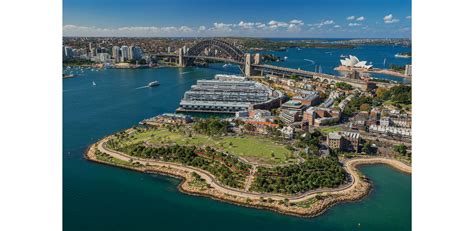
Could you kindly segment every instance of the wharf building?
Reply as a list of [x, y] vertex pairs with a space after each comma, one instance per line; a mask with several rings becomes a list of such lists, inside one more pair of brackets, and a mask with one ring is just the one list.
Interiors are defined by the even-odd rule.
[[279, 106], [284, 97], [283, 93], [274, 90], [260, 83], [254, 81], [250, 81], [245, 78], [240, 76], [216, 75], [214, 80], [198, 80], [196, 85], [191, 86], [191, 90], [187, 91], [184, 95], [177, 112], [198, 112], [221, 113], [229, 113], [233, 114], [240, 111], [247, 111], [253, 109], [268, 109]]

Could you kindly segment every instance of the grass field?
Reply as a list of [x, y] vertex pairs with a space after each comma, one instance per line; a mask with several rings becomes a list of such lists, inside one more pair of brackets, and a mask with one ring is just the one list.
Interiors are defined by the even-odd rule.
[[388, 100], [386, 101], [382, 104], [387, 105], [398, 105], [401, 109], [411, 111], [412, 105], [410, 104], [404, 104], [398, 103], [398, 104], [391, 101], [392, 100]]
[[325, 134], [328, 134], [332, 132], [340, 131], [341, 129], [340, 127], [336, 127], [332, 126], [334, 127], [326, 127], [320, 128], [321, 132]]
[[247, 160], [270, 164], [279, 164], [287, 162], [292, 156], [292, 152], [283, 145], [275, 142], [268, 138], [252, 136], [230, 137], [213, 137], [213, 138], [203, 135], [193, 135], [192, 137], [188, 137], [182, 134], [168, 131], [167, 129], [156, 129], [143, 132], [135, 132], [132, 139], [125, 142], [125, 145], [136, 143], [147, 142], [158, 145], [174, 143], [182, 145], [203, 145], [212, 146], [216, 148], [247, 159]]

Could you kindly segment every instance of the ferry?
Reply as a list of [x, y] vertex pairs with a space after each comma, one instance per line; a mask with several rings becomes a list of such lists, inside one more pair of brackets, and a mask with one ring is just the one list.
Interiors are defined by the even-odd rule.
[[394, 55], [396, 56], [394, 57], [399, 58], [411, 58], [411, 54], [407, 53], [398, 53]]
[[149, 87], [154, 87], [159, 85], [161, 84], [157, 81], [153, 81], [149, 83], [148, 86]]

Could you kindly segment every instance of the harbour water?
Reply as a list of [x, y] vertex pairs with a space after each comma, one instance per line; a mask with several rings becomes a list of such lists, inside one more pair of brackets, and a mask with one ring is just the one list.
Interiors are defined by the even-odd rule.
[[[287, 57], [287, 59], [283, 62], [273, 62], [272, 65], [282, 66], [311, 71], [315, 71], [338, 76], [345, 75], [333, 69], [340, 65], [340, 59], [345, 59], [340, 56], [348, 57], [351, 55], [356, 56], [361, 61], [367, 61], [367, 65], [371, 63], [374, 67], [379, 68], [389, 69], [391, 64], [399, 66], [404, 66], [407, 64], [411, 64], [411, 58], [396, 58], [395, 54], [403, 52], [411, 52], [411, 48], [399, 46], [361, 46], [353, 49], [319, 48], [318, 49], [312, 48], [291, 48], [284, 51], [262, 52], [260, 53], [269, 53], [282, 58]], [[396, 81], [399, 82], [407, 83], [411, 80], [405, 78], [377, 73], [369, 73], [371, 77]]]
[[[358, 202], [341, 204], [332, 208], [321, 216], [313, 218], [303, 218], [281, 215], [273, 212], [242, 207], [205, 198], [186, 195], [177, 190], [179, 180], [164, 176], [148, 175], [86, 161], [83, 154], [88, 145], [109, 134], [135, 125], [143, 119], [167, 112], [173, 112], [177, 107], [184, 92], [199, 79], [209, 79], [218, 73], [227, 73], [220, 63], [207, 68], [171, 68], [128, 70], [109, 69], [100, 71], [85, 70], [78, 78], [63, 79], [63, 222], [64, 230], [115, 230], [260, 230], [411, 230], [411, 176], [400, 173], [386, 166], [365, 166], [360, 169], [374, 182], [374, 189], [368, 198]], [[150, 81], [160, 81], [160, 86], [152, 88], [145, 87]], [[226, 69], [232, 73], [236, 71], [233, 67]]]

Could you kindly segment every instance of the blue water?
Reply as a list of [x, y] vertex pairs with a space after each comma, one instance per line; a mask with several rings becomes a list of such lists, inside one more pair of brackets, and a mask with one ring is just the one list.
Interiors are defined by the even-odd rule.
[[[207, 68], [168, 68], [156, 69], [87, 71], [79, 77], [63, 80], [63, 220], [64, 230], [98, 230], [102, 231], [141, 230], [314, 230], [411, 230], [411, 177], [384, 166], [363, 166], [362, 171], [374, 181], [374, 190], [367, 199], [354, 203], [348, 203], [336, 206], [323, 215], [315, 218], [303, 218], [281, 215], [273, 212], [241, 207], [204, 198], [185, 195], [177, 191], [178, 180], [169, 177], [148, 175], [86, 161], [82, 155], [88, 146], [102, 137], [137, 124], [141, 120], [161, 113], [172, 112], [178, 107], [179, 101], [186, 90], [199, 79], [209, 79], [218, 73], [226, 73], [219, 63]], [[153, 80], [159, 80], [162, 85], [152, 88], [141, 88]]]
[[[320, 48], [316, 49], [312, 48], [290, 48], [285, 51], [260, 52], [263, 53], [270, 53], [282, 57], [288, 57], [286, 61], [282, 62], [270, 62], [269, 64], [294, 68], [301, 68], [302, 70], [315, 71], [319, 71], [319, 65], [323, 73], [339, 76], [343, 76], [345, 74], [334, 70], [334, 68], [340, 66], [341, 55], [347, 56], [352, 55], [357, 56], [362, 61], [372, 62], [372, 65], [377, 68], [389, 68], [391, 63], [399, 66], [403, 66], [412, 62], [411, 58], [394, 58], [395, 54], [402, 52], [411, 52], [411, 47], [393, 46], [362, 46], [352, 49]], [[405, 83], [410, 81], [404, 78], [381, 74], [370, 73], [369, 75], [375, 78], [387, 79]], [[386, 59], [385, 66], [384, 65], [384, 59]]]

